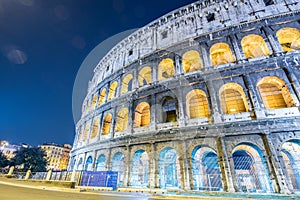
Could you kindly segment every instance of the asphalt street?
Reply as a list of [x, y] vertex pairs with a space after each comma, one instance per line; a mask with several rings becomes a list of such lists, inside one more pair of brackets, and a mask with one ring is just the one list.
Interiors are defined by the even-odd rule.
[[15, 186], [10, 185], [0, 184], [0, 200], [148, 200], [148, 198], [147, 197], [139, 196], [131, 196], [119, 194], [102, 194], [86, 193], [74, 192], [54, 191], [46, 190], [30, 188]]

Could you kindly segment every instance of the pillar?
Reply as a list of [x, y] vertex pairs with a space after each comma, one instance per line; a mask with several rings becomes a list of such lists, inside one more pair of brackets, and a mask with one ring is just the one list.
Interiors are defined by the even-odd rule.
[[218, 123], [222, 122], [221, 116], [218, 106], [218, 102], [216, 93], [214, 85], [211, 79], [210, 79], [205, 83], [207, 83], [207, 87], [209, 92], [211, 103], [211, 108], [213, 112], [212, 114], [214, 121], [214, 123]]
[[130, 177], [131, 161], [130, 163], [131, 159], [130, 157], [131, 155], [131, 147], [129, 146], [127, 146], [126, 156], [124, 162], [124, 177], [123, 186], [125, 187], [130, 186]]
[[233, 179], [234, 173], [234, 171], [233, 160], [230, 164], [230, 160], [227, 153], [226, 145], [224, 139], [225, 138], [220, 137], [218, 138], [217, 139], [217, 155], [218, 153], [219, 160], [218, 160], [222, 176], [222, 182], [224, 190], [228, 192], [235, 192], [235, 189], [237, 192], [237, 184], [234, 178]]
[[298, 102], [300, 99], [300, 85], [298, 79], [290, 66], [288, 66], [288, 63], [286, 63], [287, 65], [284, 67], [285, 71], [286, 74], [290, 82], [292, 87], [294, 90], [297, 97]]
[[186, 101], [185, 100], [183, 96], [183, 92], [182, 89], [178, 89], [177, 91], [178, 99], [177, 98], [178, 106], [178, 121], [179, 127], [184, 127], [185, 125], [185, 120], [184, 103], [182, 103]]
[[232, 51], [233, 51], [236, 58], [236, 60], [238, 63], [243, 62], [246, 58], [243, 52], [240, 42], [238, 41], [237, 40], [235, 36], [236, 35], [230, 35], [229, 38], [231, 42], [233, 47]]
[[151, 143], [150, 147], [149, 158], [149, 178], [148, 180], [150, 189], [151, 188], [158, 188], [159, 186], [158, 168], [158, 164], [156, 148], [154, 143]]
[[155, 130], [156, 128], [156, 108], [157, 110], [156, 99], [155, 94], [153, 94], [151, 95], [150, 110], [150, 130]]
[[182, 141], [183, 159], [182, 163], [183, 171], [183, 179], [184, 183], [183, 188], [184, 190], [188, 190], [192, 189], [190, 187], [190, 177], [189, 179], [190, 173], [188, 172], [192, 169], [190, 167], [189, 169], [188, 157], [188, 153], [186, 141]]

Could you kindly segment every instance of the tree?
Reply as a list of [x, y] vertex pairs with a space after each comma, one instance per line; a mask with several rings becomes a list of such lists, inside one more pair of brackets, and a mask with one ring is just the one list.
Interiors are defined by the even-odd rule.
[[9, 161], [5, 155], [0, 151], [0, 166], [1, 168], [5, 167], [9, 165]]
[[25, 148], [22, 147], [16, 152], [15, 156], [12, 160], [12, 163], [14, 163], [14, 165], [22, 165], [23, 167], [23, 171], [31, 170], [31, 171], [35, 172], [42, 171], [46, 171], [47, 161], [45, 157], [46, 156], [44, 150], [40, 149], [41, 148], [33, 147]]

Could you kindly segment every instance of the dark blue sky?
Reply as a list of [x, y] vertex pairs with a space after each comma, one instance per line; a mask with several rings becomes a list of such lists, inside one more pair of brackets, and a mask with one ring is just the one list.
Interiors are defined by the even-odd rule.
[[192, 2], [193, 0], [168, 1], [164, 0], [143, 1], [139, 0], [111, 0], [107, 1], [101, 0], [0, 0], [0, 130], [0, 140], [6, 140], [13, 144], [24, 143], [36, 145], [46, 142], [65, 143], [73, 143], [75, 125], [73, 121], [72, 110], [72, 91], [77, 72], [81, 64], [90, 51], [105, 39], [118, 33], [126, 30], [140, 27], [163, 15], [172, 10]]

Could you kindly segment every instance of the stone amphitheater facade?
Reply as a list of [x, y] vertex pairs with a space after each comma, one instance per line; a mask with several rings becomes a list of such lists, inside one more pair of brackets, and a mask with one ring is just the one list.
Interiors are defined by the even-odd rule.
[[296, 0], [202, 0], [177, 9], [163, 16], [134, 32], [111, 49], [95, 68], [93, 78], [89, 83], [88, 92], [82, 106], [82, 116], [76, 126], [76, 133], [68, 170], [106, 171], [110, 170], [119, 172], [118, 183], [119, 187], [137, 187], [194, 190], [208, 190], [238, 192], [284, 193], [297, 192], [300, 188], [300, 114], [299, 110], [300, 90], [300, 2]]

